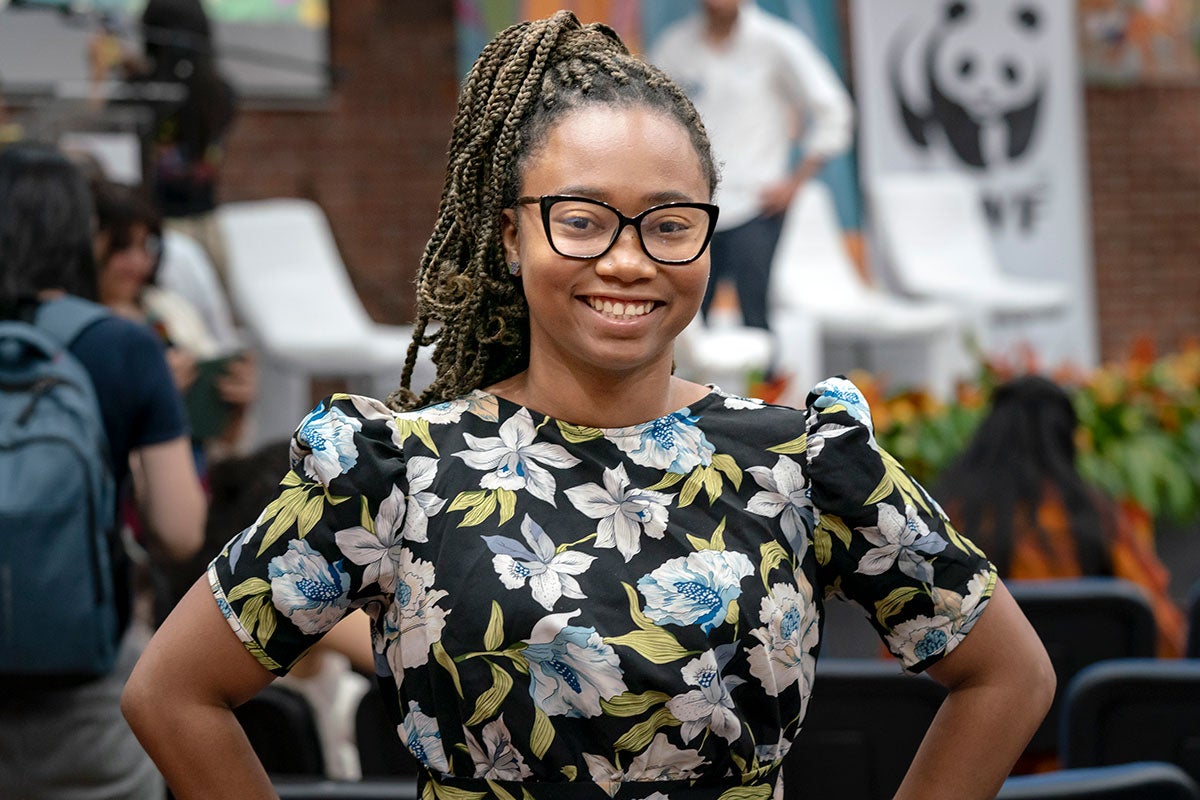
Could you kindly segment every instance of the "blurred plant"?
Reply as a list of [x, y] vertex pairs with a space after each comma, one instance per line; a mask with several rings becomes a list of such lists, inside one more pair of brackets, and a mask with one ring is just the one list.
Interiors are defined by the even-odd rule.
[[[1105, 365], [1088, 374], [1064, 370], [1052, 376], [1071, 391], [1080, 422], [1078, 434], [1079, 468], [1086, 477], [1123, 502], [1132, 502], [1154, 517], [1188, 524], [1200, 518], [1200, 342], [1188, 342], [1179, 352], [1157, 359], [1152, 347], [1142, 341], [1125, 362]], [[995, 386], [1013, 376], [1037, 368], [1028, 354], [1011, 364], [985, 361], [975, 383], [959, 385], [953, 402], [941, 403], [919, 390], [888, 394], [878, 380], [867, 374], [851, 375], [871, 404], [879, 444], [898, 458], [918, 480], [928, 486], [965, 446], [987, 408], [987, 400]]]

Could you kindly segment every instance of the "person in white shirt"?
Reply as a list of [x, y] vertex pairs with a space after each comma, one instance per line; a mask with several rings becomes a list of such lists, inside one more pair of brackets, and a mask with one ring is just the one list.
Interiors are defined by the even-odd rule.
[[850, 148], [854, 119], [853, 103], [832, 67], [815, 46], [794, 24], [759, 9], [752, 0], [701, 0], [701, 11], [672, 24], [655, 42], [648, 57], [680, 84], [692, 99], [708, 131], [723, 176], [717, 198], [720, 214], [711, 246], [711, 277], [701, 310], [707, 315], [717, 284], [730, 279], [736, 286], [744, 325], [768, 329], [767, 300], [771, 263], [787, 206], [800, 187], [818, 172], [826, 161]]

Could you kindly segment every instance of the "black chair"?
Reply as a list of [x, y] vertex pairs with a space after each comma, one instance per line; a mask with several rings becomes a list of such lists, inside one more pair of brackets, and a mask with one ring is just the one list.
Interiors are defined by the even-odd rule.
[[373, 683], [371, 689], [363, 695], [356, 710], [355, 729], [361, 768], [364, 778], [379, 777], [414, 776], [419, 774], [421, 767], [419, 762], [402, 744], [397, 733], [397, 723], [390, 718], [378, 685]]
[[784, 764], [785, 787], [803, 787], [804, 797], [835, 797], [839, 800], [882, 800], [893, 797], [947, 691], [929, 677], [905, 675], [896, 662], [868, 659], [820, 659], [807, 715]]
[[273, 785], [281, 800], [417, 800], [417, 779], [396, 779], [383, 780], [347, 781], [313, 780], [273, 780]]
[[1131, 582], [1115, 578], [1087, 577], [1087, 578], [1005, 582], [1007, 587], [1043, 642], [1057, 676], [1057, 692], [1051, 708], [1026, 750], [1027, 754], [1053, 754], [1058, 746], [1059, 712], [1064, 689], [1081, 669], [1106, 659], [1149, 657], [1155, 656], [1156, 628], [1152, 609], [1143, 593]]
[[1186, 650], [1186, 657], [1200, 659], [1200, 581], [1196, 582], [1191, 591], [1188, 602], [1188, 632]]
[[1064, 767], [1092, 767], [1148, 760], [1166, 761], [1181, 767], [1194, 780], [1200, 783], [1200, 662], [1192, 660], [1124, 659], [1094, 665], [1080, 672], [1067, 688], [1063, 701], [1061, 753]]
[[1042, 774], [1010, 777], [996, 796], [996, 800], [1200, 800], [1200, 787], [1180, 768], [1172, 764], [1161, 762], [1139, 762], [1129, 764], [1103, 767], [1068, 769]]
[[233, 711], [269, 775], [324, 777], [325, 772], [320, 739], [313, 711], [307, 700], [299, 693], [277, 684], [270, 684], [257, 695], [238, 707]]

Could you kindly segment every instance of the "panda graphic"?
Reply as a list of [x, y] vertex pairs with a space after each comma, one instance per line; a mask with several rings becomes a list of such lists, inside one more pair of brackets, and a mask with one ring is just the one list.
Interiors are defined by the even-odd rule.
[[1048, 78], [1038, 57], [1042, 20], [1038, 6], [1011, 0], [956, 0], [945, 5], [934, 24], [912, 25], [900, 28], [887, 55], [891, 85], [903, 124], [912, 141], [925, 150], [931, 147], [933, 133], [939, 129], [957, 158], [977, 170], [1023, 157], [1031, 146]]

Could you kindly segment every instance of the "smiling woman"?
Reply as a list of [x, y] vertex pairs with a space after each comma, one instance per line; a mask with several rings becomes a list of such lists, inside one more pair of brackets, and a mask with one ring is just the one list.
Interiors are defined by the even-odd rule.
[[[421, 263], [416, 347], [436, 342], [437, 380], [418, 398], [408, 388], [413, 358], [391, 403], [347, 394], [328, 398], [298, 427], [280, 497], [217, 560], [152, 642], [126, 695], [127, 716], [182, 800], [219, 794], [271, 797], [266, 775], [231, 734], [233, 706], [282, 673], [346, 610], [363, 607], [372, 618], [378, 678], [405, 744], [422, 765], [422, 796], [526, 799], [762, 800], [781, 790], [781, 767], [811, 696], [825, 600], [836, 592], [860, 604], [905, 669], [929, 672], [952, 692], [897, 798], [991, 798], [1048, 706], [1054, 683], [1040, 644], [982, 553], [939, 515], [936, 504], [875, 441], [868, 407], [855, 386], [836, 377], [815, 387], [807, 411], [769, 405], [676, 378], [672, 369], [673, 342], [697, 312], [707, 283], [715, 172], [704, 128], [684, 94], [652, 66], [630, 55], [611, 30], [561, 14], [509, 28], [486, 47], [463, 87], [439, 218]], [[183, 728], [195, 729], [205, 748], [180, 745]]]

